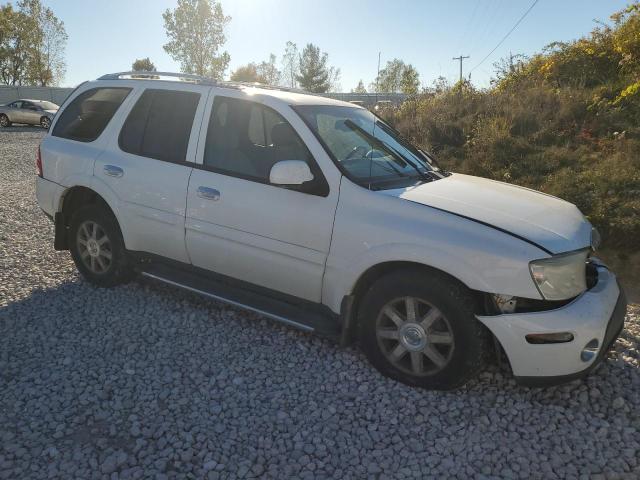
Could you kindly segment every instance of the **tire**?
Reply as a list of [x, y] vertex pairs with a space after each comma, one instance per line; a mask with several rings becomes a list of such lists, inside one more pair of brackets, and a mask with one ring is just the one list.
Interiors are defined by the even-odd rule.
[[119, 226], [112, 213], [103, 207], [96, 205], [89, 205], [79, 209], [72, 217], [69, 233], [69, 245], [71, 254], [78, 270], [87, 281], [99, 287], [111, 287], [129, 282], [134, 276], [133, 268], [127, 257], [126, 251]]
[[4, 128], [9, 127], [13, 124], [5, 114], [0, 114], [0, 127]]
[[448, 390], [462, 386], [483, 368], [489, 350], [487, 329], [474, 317], [475, 301], [469, 290], [459, 282], [437, 271], [430, 272], [421, 269], [409, 268], [386, 275], [375, 282], [363, 297], [358, 310], [359, 339], [363, 350], [372, 365], [384, 375], [410, 386], [436, 390]]
[[51, 124], [51, 122], [49, 118], [45, 116], [43, 116], [40, 120], [40, 126], [46, 130], [47, 130], [50, 128]]

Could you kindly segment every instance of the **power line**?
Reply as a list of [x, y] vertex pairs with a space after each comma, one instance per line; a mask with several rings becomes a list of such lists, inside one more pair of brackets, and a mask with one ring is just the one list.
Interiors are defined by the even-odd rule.
[[492, 55], [517, 27], [524, 19], [534, 7], [538, 2], [540, 0], [534, 0], [531, 5], [519, 19], [515, 24], [507, 33], [489, 53], [475, 66], [469, 71], [471, 72], [477, 68]]

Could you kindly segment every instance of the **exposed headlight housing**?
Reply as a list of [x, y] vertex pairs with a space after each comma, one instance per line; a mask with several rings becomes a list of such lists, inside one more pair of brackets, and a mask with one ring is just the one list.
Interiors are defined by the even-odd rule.
[[558, 255], [545, 259], [532, 261], [529, 265], [532, 278], [543, 298], [547, 300], [565, 300], [576, 296], [586, 290], [586, 262], [588, 255], [588, 250], [581, 250], [581, 251]]

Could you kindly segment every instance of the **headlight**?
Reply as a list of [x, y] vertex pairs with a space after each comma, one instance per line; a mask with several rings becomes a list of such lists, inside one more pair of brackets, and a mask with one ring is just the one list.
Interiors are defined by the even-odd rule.
[[586, 290], [586, 262], [588, 255], [588, 250], [582, 250], [582, 251], [559, 255], [546, 259], [537, 260], [530, 262], [530, 270], [533, 280], [544, 299], [549, 300], [562, 300], [574, 297]]

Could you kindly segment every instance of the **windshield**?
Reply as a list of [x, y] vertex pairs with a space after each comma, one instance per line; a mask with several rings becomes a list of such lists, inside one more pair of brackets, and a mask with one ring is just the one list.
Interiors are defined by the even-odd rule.
[[47, 101], [37, 101], [39, 102], [34, 102], [45, 110], [56, 110], [60, 107], [59, 106], [51, 102]]
[[427, 155], [418, 150], [401, 137], [394, 129], [367, 110], [355, 107], [338, 106], [302, 105], [293, 107], [321, 141], [336, 163], [349, 178], [359, 184], [371, 189], [384, 189], [404, 187], [440, 178], [442, 176], [432, 173], [439, 171]]

